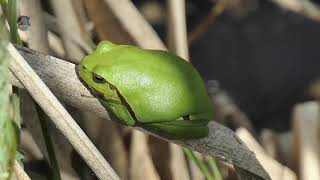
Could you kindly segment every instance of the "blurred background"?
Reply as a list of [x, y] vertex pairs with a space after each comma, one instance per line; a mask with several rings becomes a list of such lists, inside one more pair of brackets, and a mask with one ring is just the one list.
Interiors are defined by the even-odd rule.
[[[138, 45], [146, 48], [150, 47], [149, 30], [144, 40], [139, 34], [150, 24], [162, 41], [150, 48], [164, 48], [163, 42], [167, 45], [169, 50], [189, 60], [198, 70], [207, 83], [208, 92], [214, 103], [216, 115], [215, 120], [234, 130], [237, 134], [256, 154], [259, 161], [274, 180], [320, 180], [320, 120], [319, 116], [320, 82], [320, 53], [319, 49], [320, 35], [320, 1], [312, 0], [179, 0], [180, 6], [169, 5], [176, 0], [145, 0], [119, 1], [105, 0], [17, 0], [18, 16], [28, 16], [31, 23], [23, 29], [23, 20], [19, 20], [20, 29], [19, 33], [26, 47], [76, 63], [93, 50], [98, 42], [106, 39], [117, 43]], [[184, 180], [201, 180], [208, 179], [193, 161], [185, 155], [180, 147], [102, 119], [89, 112], [84, 112], [68, 106], [68, 110], [102, 153], [121, 178], [135, 180], [145, 179]], [[22, 151], [24, 152], [25, 170], [34, 179], [50, 179], [50, 167], [46, 150], [38, 124], [35, 120], [35, 107], [22, 105], [21, 112], [24, 122], [22, 128]], [[51, 124], [50, 129], [62, 179], [97, 179], [57, 129]], [[238, 179], [231, 165], [218, 161], [215, 166], [209, 166], [214, 175], [218, 172], [217, 180], [226, 179]], [[212, 159], [196, 153], [198, 159], [209, 165]], [[30, 103], [30, 97], [25, 93], [21, 98], [21, 104]], [[172, 43], [175, 37], [182, 37], [182, 46]], [[135, 16], [127, 10], [136, 8], [141, 16]], [[139, 22], [141, 26], [130, 25], [131, 17]], [[182, 12], [183, 17], [174, 21], [176, 12]], [[176, 28], [176, 24], [182, 24], [182, 29]], [[157, 38], [151, 40], [157, 43]]]
[[[277, 131], [287, 131], [290, 126], [290, 116], [293, 105], [299, 102], [316, 98], [310, 88], [316, 83], [320, 73], [318, 69], [320, 65], [318, 49], [320, 26], [319, 22], [309, 18], [299, 13], [285, 9], [272, 1], [244, 0], [226, 1], [221, 13], [215, 13], [214, 9], [217, 5], [214, 0], [207, 1], [187, 0], [186, 5], [187, 20], [190, 54], [190, 59], [206, 80], [217, 80], [220, 87], [226, 90], [235, 102], [248, 116], [257, 130], [264, 128], [271, 128]], [[163, 39], [165, 39], [165, 15], [161, 8], [165, 8], [165, 1], [142, 1], [136, 0], [135, 2]], [[158, 19], [154, 17], [156, 13], [149, 15], [149, 11], [154, 6], [159, 6]], [[317, 1], [313, 1], [314, 5], [317, 6]], [[201, 26], [206, 22], [207, 26]], [[203, 28], [201, 32], [199, 26]]]

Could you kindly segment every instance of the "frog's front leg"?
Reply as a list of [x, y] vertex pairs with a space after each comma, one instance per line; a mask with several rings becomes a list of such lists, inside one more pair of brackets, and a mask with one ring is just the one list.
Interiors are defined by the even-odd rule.
[[120, 118], [119, 122], [124, 123], [124, 124], [129, 126], [133, 126], [137, 123], [136, 122], [133, 116], [132, 118], [132, 113], [129, 112], [131, 111], [127, 109], [127, 107], [122, 104], [115, 102], [104, 101], [100, 100], [101, 104], [105, 107], [107, 111], [111, 111], [119, 120]]

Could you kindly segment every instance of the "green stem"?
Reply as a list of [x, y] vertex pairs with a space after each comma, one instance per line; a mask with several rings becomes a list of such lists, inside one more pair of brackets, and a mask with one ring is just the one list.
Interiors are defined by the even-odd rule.
[[188, 158], [189, 157], [194, 163], [195, 161], [195, 163], [205, 176], [207, 179], [208, 180], [215, 180], [211, 173], [210, 172], [210, 171], [204, 162], [198, 159], [192, 150], [191, 150], [187, 148], [183, 148], [184, 151]]
[[61, 180], [61, 177], [58, 164], [56, 158], [52, 141], [48, 128], [48, 124], [49, 118], [46, 114], [37, 103], [36, 106], [36, 107], [39, 118], [42, 131], [44, 139], [45, 139], [46, 148], [48, 153], [51, 169], [52, 176], [51, 177], [52, 180]]
[[8, 43], [7, 38], [8, 35], [4, 27], [4, 23], [2, 18], [0, 15], [0, 178], [5, 180], [10, 179], [13, 172], [13, 163], [15, 158], [15, 154], [17, 145], [17, 135], [15, 129], [10, 112], [10, 100], [9, 96], [10, 94], [9, 87], [10, 89], [8, 77], [9, 69], [8, 71], [9, 61], [6, 49]]
[[18, 95], [15, 93], [14, 92], [11, 96], [11, 100], [13, 109], [13, 120], [19, 130], [20, 130], [21, 126], [21, 122], [22, 122], [21, 118], [20, 107], [20, 101]]
[[0, 0], [0, 5], [2, 9], [3, 14], [6, 19], [8, 19], [7, 14], [8, 16], [8, 5], [6, 0]]
[[16, 1], [17, 0], [9, 0], [8, 2], [8, 6], [9, 14], [7, 15], [8, 19], [8, 21], [10, 29], [10, 41], [13, 43], [18, 43], [17, 22]]
[[10, 42], [17, 44], [22, 45], [22, 42], [19, 36], [17, 26], [17, 5], [16, 0], [9, 0], [7, 4], [6, 0], [0, 0], [0, 3], [5, 16], [6, 17], [9, 24], [10, 30]]
[[215, 159], [210, 157], [208, 157], [207, 160], [210, 167], [213, 173], [215, 180], [223, 180], [223, 178], [220, 172]]

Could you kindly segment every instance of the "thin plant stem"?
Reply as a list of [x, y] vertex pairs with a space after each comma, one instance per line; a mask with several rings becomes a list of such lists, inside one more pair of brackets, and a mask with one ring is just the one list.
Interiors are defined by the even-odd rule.
[[191, 150], [187, 148], [183, 148], [184, 151], [188, 158], [189, 158], [193, 161], [195, 162], [195, 163], [208, 180], [215, 180], [213, 176], [210, 172], [210, 171], [204, 162], [198, 159], [192, 150]]
[[48, 153], [51, 169], [51, 179], [54, 180], [61, 180], [61, 177], [57, 160], [56, 158], [54, 149], [52, 141], [49, 130], [48, 129], [48, 124], [49, 118], [46, 114], [41, 108], [38, 104], [36, 104], [36, 108], [39, 118], [42, 131], [44, 139], [45, 139], [46, 148]]
[[214, 175], [215, 180], [223, 180], [223, 178], [220, 172], [215, 159], [210, 157], [206, 158], [210, 168], [211, 168], [211, 169], [213, 173], [213, 177]]
[[13, 109], [13, 120], [16, 125], [18, 128], [19, 130], [21, 127], [21, 122], [22, 122], [20, 114], [20, 101], [18, 96], [16, 95], [18, 94], [13, 94], [12, 93], [11, 98]]
[[[0, 0], [0, 5], [2, 9], [4, 17], [7, 19], [8, 19], [7, 14], [8, 16], [8, 5], [6, 0]], [[4, 23], [3, 24], [4, 26]]]
[[17, 44], [22, 45], [22, 42], [18, 33], [17, 24], [17, 19], [16, 0], [9, 0], [8, 2], [5, 0], [0, 0], [0, 5], [2, 9], [4, 17], [5, 17], [8, 22], [10, 30], [10, 42]]
[[13, 163], [15, 159], [15, 155], [17, 144], [17, 136], [16, 132], [10, 111], [11, 106], [10, 99], [10, 89], [8, 77], [9, 70], [8, 72], [9, 59], [7, 54], [6, 47], [8, 42], [7, 40], [8, 34], [4, 26], [4, 22], [2, 17], [0, 15], [0, 148], [0, 180], [9, 180], [13, 173]]
[[7, 16], [10, 29], [10, 41], [13, 43], [18, 44], [18, 39], [17, 22], [17, 11], [16, 0], [9, 0], [8, 3], [8, 12], [9, 14]]

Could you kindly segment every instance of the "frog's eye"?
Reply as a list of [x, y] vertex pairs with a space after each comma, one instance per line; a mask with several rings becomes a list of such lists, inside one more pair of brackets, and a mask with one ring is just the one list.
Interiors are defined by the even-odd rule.
[[182, 117], [184, 121], [185, 120], [190, 120], [190, 115], [186, 115]]
[[106, 83], [106, 80], [102, 77], [96, 74], [93, 74], [92, 78], [93, 76], [93, 81], [97, 83], [102, 84]]

